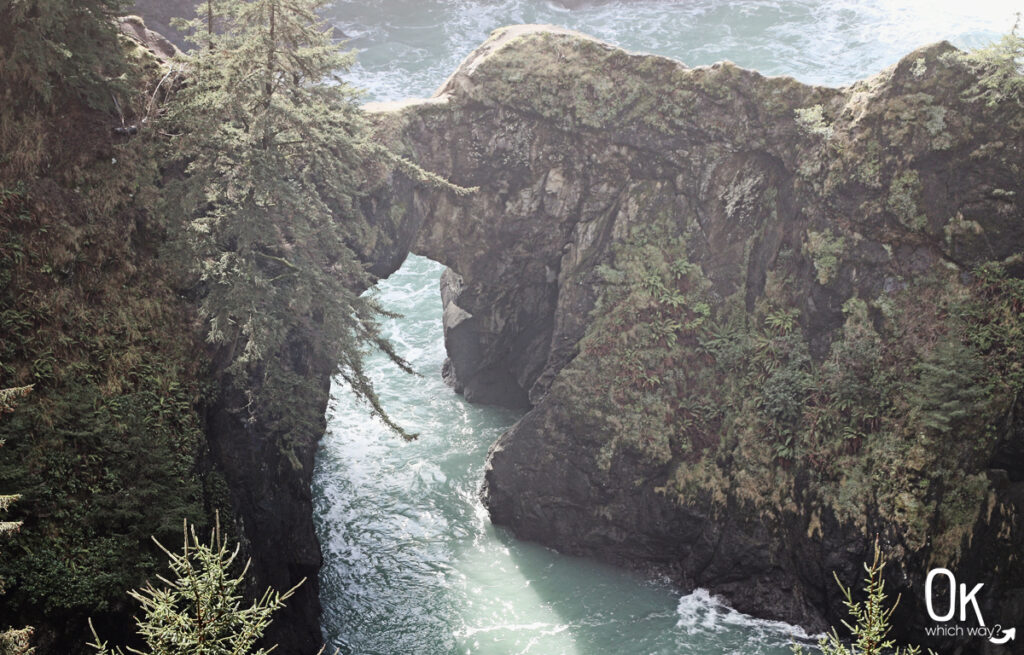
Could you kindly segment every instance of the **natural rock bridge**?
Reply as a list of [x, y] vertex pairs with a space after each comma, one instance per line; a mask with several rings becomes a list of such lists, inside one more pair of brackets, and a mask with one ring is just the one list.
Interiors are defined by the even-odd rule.
[[[926, 332], [952, 329], [937, 305], [970, 290], [975, 266], [992, 261], [1019, 273], [1022, 247], [1021, 105], [1013, 99], [989, 104], [976, 99], [979, 71], [948, 43], [923, 48], [877, 76], [842, 89], [807, 86], [787, 77], [769, 78], [727, 63], [695, 69], [663, 57], [632, 54], [576, 33], [550, 27], [520, 26], [497, 30], [430, 99], [370, 105], [380, 140], [416, 163], [478, 193], [464, 197], [416, 183], [398, 171], [384, 171], [364, 208], [390, 237], [375, 245], [376, 272], [386, 276], [411, 250], [449, 266], [442, 282], [448, 378], [471, 401], [532, 408], [491, 450], [483, 496], [495, 521], [557, 549], [665, 571], [686, 586], [707, 586], [744, 611], [820, 627], [836, 618], [840, 608], [831, 573], [856, 581], [875, 534], [902, 560], [889, 577], [904, 593], [904, 616], [925, 616], [919, 578], [931, 562], [957, 562], [962, 574], [990, 581], [988, 615], [1023, 616], [1024, 572], [1010, 554], [1021, 551], [1024, 466], [1015, 397], [1000, 398], [960, 430], [994, 425], [998, 435], [963, 449], [965, 434], [933, 434], [923, 453], [902, 434], [867, 435], [790, 452], [782, 425], [804, 425], [814, 388], [795, 398], [796, 419], [768, 406], [769, 391], [795, 388], [781, 373], [817, 375], [839, 360], [836, 344], [881, 349], [910, 339], [903, 363], [931, 358]], [[738, 339], [765, 339], [787, 350], [757, 378], [755, 407], [720, 389], [740, 385], [749, 356], [730, 364], [694, 326], [739, 324]], [[751, 433], [737, 422], [752, 412], [769, 415], [767, 435]], [[1008, 564], [998, 582], [985, 570], [988, 556]], [[649, 327], [671, 319], [669, 332], [651, 338]], [[900, 426], [899, 406], [878, 421]], [[658, 283], [671, 302], [658, 307]]]

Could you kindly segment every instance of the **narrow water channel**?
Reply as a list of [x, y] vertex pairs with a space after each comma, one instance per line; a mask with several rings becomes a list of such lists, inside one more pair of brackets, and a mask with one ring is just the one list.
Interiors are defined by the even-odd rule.
[[342, 386], [335, 385], [329, 429], [319, 457], [314, 490], [320, 537], [326, 560], [321, 576], [325, 631], [331, 645], [359, 655], [456, 654], [621, 655], [639, 653], [689, 654], [732, 653], [775, 655], [789, 652], [790, 626], [750, 619], [724, 607], [702, 591], [682, 597], [667, 585], [585, 559], [562, 556], [538, 545], [518, 541], [490, 522], [477, 496], [488, 446], [518, 417], [515, 412], [468, 404], [441, 381], [439, 374], [444, 355], [437, 281], [442, 268], [429, 260], [412, 256], [403, 268], [379, 286], [386, 307], [400, 308], [406, 317], [388, 322], [388, 335], [422, 377], [404, 375], [380, 357], [371, 365], [385, 404], [400, 423], [421, 433], [417, 442], [405, 443], [377, 421], [368, 421], [366, 408], [351, 402]]

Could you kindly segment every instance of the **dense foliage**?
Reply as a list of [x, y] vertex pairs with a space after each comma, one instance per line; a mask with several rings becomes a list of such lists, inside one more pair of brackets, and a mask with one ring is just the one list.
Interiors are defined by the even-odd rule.
[[[114, 16], [124, 5], [116, 0], [40, 1], [5, 5], [0, 28], [0, 90], [9, 101], [0, 120], [0, 387], [35, 385], [33, 398], [0, 424], [0, 439], [11, 437], [0, 455], [0, 483], [23, 494], [10, 518], [24, 523], [18, 539], [0, 561], [10, 594], [0, 599], [5, 617], [46, 617], [36, 626], [51, 639], [76, 640], [90, 614], [102, 621], [125, 611], [124, 590], [138, 586], [159, 567], [160, 554], [150, 541], [151, 534], [166, 542], [185, 519], [201, 527], [213, 509], [228, 503], [223, 477], [211, 471], [198, 408], [218, 402], [217, 382], [226, 380], [245, 395], [238, 412], [275, 435], [286, 454], [293, 434], [316, 429], [315, 403], [298, 403], [326, 373], [339, 372], [387, 420], [361, 367], [364, 343], [391, 350], [375, 331], [380, 309], [357, 293], [371, 283], [356, 252], [371, 231], [357, 210], [359, 172], [369, 150], [354, 92], [333, 76], [349, 64], [316, 16], [317, 2], [214, 2], [218, 35], [196, 24], [201, 49], [167, 76], [144, 49], [118, 34]], [[132, 139], [111, 130], [130, 122], [142, 127]]]
[[971, 95], [971, 100], [984, 100], [990, 107], [1010, 99], [1024, 105], [1024, 37], [1020, 34], [1021, 16], [1018, 12], [1016, 22], [1012, 30], [997, 42], [990, 45], [961, 55], [961, 60], [980, 73], [980, 83]]
[[[254, 649], [270, 622], [272, 614], [294, 593], [294, 589], [282, 593], [269, 590], [246, 607], [242, 597], [248, 564], [236, 574], [232, 572], [239, 553], [239, 547], [229, 550], [217, 526], [208, 545], [198, 539], [194, 526], [185, 525], [183, 550], [180, 555], [160, 546], [169, 559], [170, 578], [160, 577], [161, 586], [147, 585], [144, 589], [128, 592], [142, 607], [142, 615], [136, 618], [138, 632], [145, 644], [145, 651], [129, 647], [127, 652], [143, 655], [265, 655], [271, 651], [264, 648]], [[122, 655], [125, 651], [118, 647], [110, 648], [93, 630], [94, 641], [90, 645], [101, 655]]]
[[0, 568], [8, 593], [0, 599], [0, 613], [13, 624], [34, 623], [40, 635], [82, 635], [86, 613], [103, 616], [124, 606], [124, 590], [140, 584], [160, 561], [149, 537], [175, 535], [183, 517], [202, 523], [216, 483], [198, 464], [205, 445], [196, 408], [206, 377], [201, 345], [195, 341], [194, 312], [169, 283], [175, 263], [156, 257], [164, 233], [147, 208], [156, 192], [156, 166], [138, 144], [111, 134], [123, 118], [136, 121], [145, 85], [138, 49], [118, 36], [113, 14], [123, 7], [118, 1], [6, 2], [0, 22], [0, 89], [8, 95], [0, 119], [0, 387], [34, 385], [33, 395], [0, 423], [0, 487], [23, 495], [10, 511], [11, 519], [24, 522], [18, 537], [5, 546]]
[[[206, 3], [198, 13], [202, 17], [189, 23], [197, 49], [186, 60], [190, 80], [173, 98], [165, 125], [177, 135], [170, 144], [171, 155], [187, 163], [185, 175], [168, 194], [181, 200], [168, 211], [186, 218], [185, 249], [203, 286], [201, 310], [208, 323], [207, 341], [217, 345], [236, 386], [246, 393], [248, 415], [274, 428], [287, 439], [294, 430], [309, 430], [292, 399], [308, 395], [317, 378], [303, 372], [310, 362], [340, 376], [390, 424], [363, 369], [363, 344], [375, 344], [404, 366], [379, 334], [377, 320], [384, 313], [371, 298], [358, 295], [373, 282], [357, 254], [358, 245], [373, 231], [357, 208], [359, 173], [370, 147], [354, 90], [336, 76], [350, 66], [353, 55], [342, 53], [315, 12], [324, 3], [316, 1], [255, 0]], [[299, 357], [289, 345], [305, 345]]]
[[117, 26], [113, 19], [129, 4], [124, 0], [17, 0], [0, 6], [0, 121], [0, 167], [24, 174], [31, 174], [35, 166], [52, 158], [62, 151], [60, 135], [48, 120], [66, 113], [72, 105], [80, 104], [91, 109], [114, 110], [116, 94], [128, 88], [128, 70], [119, 48]]

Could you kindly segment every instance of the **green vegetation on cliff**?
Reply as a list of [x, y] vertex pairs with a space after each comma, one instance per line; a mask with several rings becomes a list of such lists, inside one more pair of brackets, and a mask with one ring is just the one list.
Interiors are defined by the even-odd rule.
[[124, 633], [125, 592], [156, 572], [162, 555], [150, 539], [171, 539], [185, 519], [203, 530], [214, 510], [238, 501], [203, 434], [218, 406], [267, 444], [293, 476], [305, 466], [296, 453], [318, 437], [322, 418], [316, 399], [327, 376], [338, 372], [388, 422], [361, 365], [364, 347], [379, 347], [402, 363], [376, 329], [382, 310], [358, 294], [373, 282], [361, 258], [377, 235], [359, 212], [360, 183], [373, 153], [353, 91], [335, 76], [352, 62], [330, 39], [313, 0], [212, 3], [218, 34], [210, 35], [201, 21], [194, 24], [202, 49], [170, 67], [137, 42], [119, 33], [115, 17], [125, 6], [117, 0], [42, 1], [9, 4], [0, 11], [0, 93], [6, 102], [0, 125], [0, 387], [34, 385], [34, 396], [0, 424], [0, 440], [12, 436], [0, 454], [0, 481], [23, 496], [11, 513], [24, 529], [0, 561], [9, 594], [0, 600], [4, 615], [36, 624], [43, 640], [79, 643], [89, 614], [105, 632]]
[[56, 139], [48, 120], [60, 116], [76, 105], [102, 110], [114, 110], [112, 92], [126, 92], [129, 72], [117, 43], [117, 24], [113, 19], [128, 5], [127, 0], [30, 0], [22, 2], [5, 2], [0, 9], [0, 101], [5, 110], [0, 115], [0, 151], [4, 170], [31, 174], [38, 164], [54, 157], [60, 150], [60, 139]]
[[[127, 652], [144, 655], [266, 655], [276, 648], [257, 648], [257, 644], [270, 624], [271, 616], [294, 594], [295, 588], [282, 592], [268, 590], [246, 607], [243, 594], [248, 563], [236, 573], [239, 547], [229, 550], [217, 524], [208, 544], [198, 538], [195, 527], [185, 524], [182, 554], [172, 552], [158, 544], [169, 560], [171, 578], [161, 577], [159, 587], [149, 583], [143, 589], [128, 592], [142, 607], [142, 616], [135, 617], [138, 632], [146, 646], [146, 650], [131, 648]], [[99, 655], [124, 655], [124, 649], [116, 646], [112, 648], [98, 636], [90, 624], [94, 641], [89, 644]]]
[[[9, 626], [0, 625], [0, 655], [30, 655], [33, 651], [30, 645], [33, 629], [29, 627], [13, 628]], [[31, 386], [10, 388], [0, 388], [0, 417], [12, 411], [16, 405], [19, 398], [26, 396], [31, 390]], [[0, 515], [0, 539], [9, 537], [18, 532], [22, 525], [22, 521], [6, 521]], [[12, 504], [21, 499], [19, 494], [0, 494], [0, 512], [6, 512]], [[0, 577], [0, 594], [4, 594], [4, 580]], [[0, 448], [5, 444], [0, 439]], [[4, 551], [0, 550], [0, 558]]]
[[[636, 174], [612, 206], [593, 211], [588, 240], [554, 242], [566, 254], [592, 247], [600, 231], [616, 245], [580, 258], [600, 262], [598, 301], [576, 356], [556, 377], [544, 402], [589, 443], [596, 470], [607, 472], [628, 457], [651, 465], [660, 497], [778, 528], [820, 539], [825, 515], [863, 532], [879, 528], [893, 545], [945, 563], [956, 559], [978, 521], [1001, 516], [985, 472], [997, 442], [1009, 433], [1024, 381], [1019, 213], [1014, 204], [1021, 174], [1013, 154], [1020, 129], [1018, 54], [970, 59], [941, 46], [848, 90], [816, 89], [723, 65], [696, 70], [563, 35], [527, 35], [534, 57], [499, 52], [477, 75], [495, 94], [432, 105], [433, 118], [487, 104], [504, 118], [527, 114], [539, 127], [604, 147], [586, 167], [597, 180], [586, 195]], [[118, 1], [37, 1], [0, 10], [0, 143], [0, 387], [35, 385], [33, 397], [0, 425], [0, 481], [24, 496], [10, 511], [25, 528], [0, 561], [10, 593], [0, 603], [16, 625], [44, 616], [50, 633], [80, 631], [85, 614], [124, 613], [124, 592], [157, 571], [161, 555], [148, 538], [168, 539], [185, 518], [200, 525], [225, 499], [224, 482], [210, 470], [200, 408], [222, 401], [248, 426], [261, 425], [298, 470], [291, 442], [323, 417], [311, 415], [311, 379], [338, 371], [383, 416], [362, 367], [362, 346], [390, 347], [376, 334], [380, 310], [356, 292], [372, 282], [359, 260], [374, 231], [361, 214], [355, 177], [372, 153], [351, 90], [324, 77], [345, 64], [312, 13], [317, 3], [267, 0], [215, 3], [222, 35], [200, 34], [186, 77], [163, 76], [147, 52], [117, 35], [112, 18]], [[571, 198], [570, 149], [552, 140], [560, 167], [543, 170], [546, 192]], [[1010, 137], [975, 142], [970, 121], [1003, 128]], [[645, 213], [668, 193], [686, 201], [686, 208]], [[651, 93], [641, 81], [654, 74], [670, 81], [670, 93]], [[127, 121], [144, 126], [136, 140], [111, 133]], [[629, 492], [653, 480], [635, 477], [622, 483]], [[542, 277], [573, 279], [569, 265]], [[947, 171], [948, 152], [968, 170]], [[951, 187], [949, 208], [931, 202]], [[158, 136], [153, 103], [164, 103]], [[635, 210], [616, 225], [618, 206]], [[622, 143], [600, 142], [617, 129]]]
[[156, 569], [159, 558], [149, 536], [170, 537], [184, 517], [202, 524], [210, 494], [199, 461], [205, 445], [196, 408], [206, 374], [192, 325], [195, 313], [172, 286], [174, 263], [157, 256], [164, 228], [152, 219], [148, 204], [154, 195], [156, 166], [138, 144], [112, 136], [112, 128], [140, 115], [146, 71], [132, 63], [137, 47], [120, 38], [113, 17], [121, 2], [8, 2], [0, 23], [12, 32], [0, 57], [0, 84], [7, 99], [0, 124], [0, 386], [34, 385], [33, 395], [0, 424], [0, 437], [8, 443], [0, 453], [0, 481], [23, 496], [11, 512], [24, 526], [0, 560], [0, 574], [8, 583], [2, 613], [13, 620], [32, 617], [40, 632], [80, 634], [85, 613], [105, 613], [123, 607], [125, 591]]
[[[613, 200], [597, 211], [550, 218], [576, 222], [559, 259], [559, 292], [579, 300], [575, 287], [597, 281], [596, 300], [574, 358], [560, 370], [532, 416], [497, 448], [488, 482], [517, 522], [555, 495], [550, 490], [513, 501], [514, 489], [495, 491], [503, 475], [523, 488], [552, 474], [546, 466], [526, 464], [526, 454], [546, 463], [568, 455], [608, 503], [579, 510], [609, 531], [564, 538], [570, 547], [584, 550], [624, 528], [661, 534], [659, 524], [634, 525], [632, 499], [649, 488], [677, 504], [681, 522], [695, 512], [715, 527], [739, 523], [785, 558], [799, 546], [825, 543], [824, 529], [843, 535], [881, 533], [889, 556], [919, 566], [956, 563], [982, 530], [1007, 553], [1017, 538], [1015, 508], [1000, 499], [999, 476], [1020, 476], [1013, 443], [1019, 439], [1021, 316], [1020, 159], [1016, 143], [1024, 121], [1019, 95], [1021, 48], [1015, 33], [994, 49], [966, 55], [945, 42], [923, 48], [876, 76], [843, 89], [811, 88], [785, 78], [763, 78], [725, 63], [693, 70], [669, 60], [628, 54], [577, 34], [508, 28], [495, 36], [446, 87], [450, 103], [471, 112], [477, 103], [515, 114], [532, 138], [519, 148], [537, 161], [567, 148], [588, 161], [585, 175], [558, 158], [560, 179], [581, 179], [559, 193], [589, 209], [604, 192]], [[509, 176], [525, 193], [548, 172], [541, 162], [525, 181]], [[553, 527], [526, 527], [514, 526], [531, 535], [563, 534]], [[647, 83], [665, 91], [633, 97]], [[552, 500], [551, 516], [573, 516]], [[566, 451], [547, 459], [546, 442]]]
[[746, 311], [742, 294], [723, 300], [714, 298], [711, 281], [689, 259], [686, 243], [668, 221], [660, 221], [635, 229], [633, 237], [615, 251], [614, 263], [601, 269], [604, 286], [578, 356], [554, 382], [551, 393], [573, 400], [563, 403], [569, 420], [595, 440], [596, 463], [607, 470], [617, 453], [629, 452], [674, 471], [663, 490], [685, 503], [709, 501], [721, 510], [745, 507], [753, 515], [803, 515], [812, 534], [816, 515], [825, 509], [867, 531], [883, 524], [898, 526], [897, 541], [919, 549], [929, 542], [936, 561], [954, 561], [987, 500], [986, 462], [1024, 386], [1019, 355], [1024, 347], [1024, 285], [996, 263], [976, 268], [965, 284], [956, 270], [918, 278], [899, 290], [866, 300], [853, 296], [843, 306], [844, 324], [834, 332], [825, 357], [811, 357], [796, 274], [805, 263], [793, 252], [782, 254], [752, 312]]
[[[397, 364], [405, 366], [378, 332], [378, 319], [386, 314], [372, 299], [359, 293], [374, 282], [356, 251], [373, 231], [358, 209], [359, 185], [371, 147], [355, 90], [337, 77], [353, 63], [353, 53], [342, 53], [316, 12], [324, 4], [318, 0], [211, 1], [202, 7], [201, 18], [187, 23], [198, 49], [185, 59], [189, 81], [170, 99], [163, 129], [176, 134], [168, 143], [169, 155], [186, 163], [185, 175], [168, 187], [168, 219], [181, 221], [185, 250], [202, 285], [201, 313], [208, 323], [207, 341], [216, 345], [236, 386], [246, 394], [248, 415], [284, 434], [285, 448], [291, 431], [308, 431], [311, 427], [295, 409], [294, 398], [308, 396], [320, 378], [305, 371], [292, 349], [307, 349], [301, 357], [341, 376], [393, 429], [362, 367], [365, 343], [385, 350]], [[219, 27], [215, 35], [208, 31], [209, 20]]]

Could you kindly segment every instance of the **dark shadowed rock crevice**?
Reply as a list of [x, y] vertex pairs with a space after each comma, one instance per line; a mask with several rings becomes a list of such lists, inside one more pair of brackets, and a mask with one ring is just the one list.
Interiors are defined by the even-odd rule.
[[330, 378], [327, 372], [308, 368], [311, 362], [303, 361], [299, 352], [299, 369], [320, 382], [319, 394], [296, 402], [297, 410], [310, 414], [307, 419], [321, 428], [302, 432], [294, 431], [291, 452], [283, 451], [281, 437], [261, 423], [248, 421], [244, 395], [234, 389], [226, 378], [222, 383], [224, 390], [204, 414], [212, 466], [224, 476], [234, 517], [234, 533], [242, 542], [244, 556], [250, 560], [250, 593], [257, 594], [268, 588], [284, 591], [305, 580], [275, 617], [265, 635], [265, 642], [279, 645], [277, 652], [299, 655], [317, 652], [322, 644], [320, 625], [319, 573], [323, 560], [313, 523], [311, 484], [317, 446], [326, 426], [325, 416], [329, 397]]

